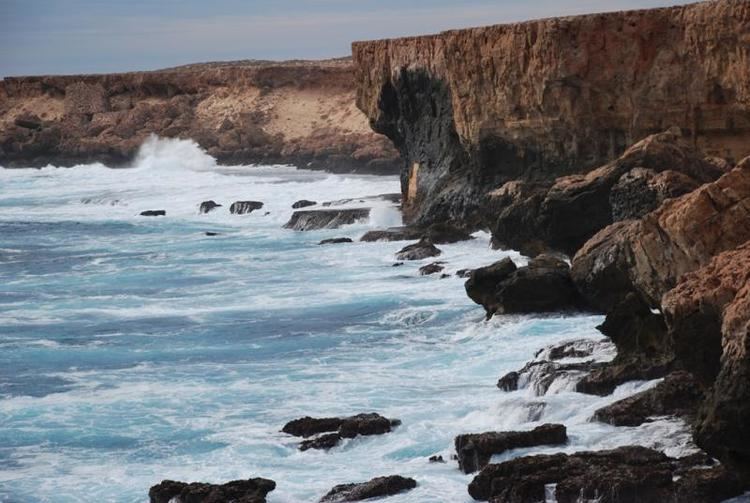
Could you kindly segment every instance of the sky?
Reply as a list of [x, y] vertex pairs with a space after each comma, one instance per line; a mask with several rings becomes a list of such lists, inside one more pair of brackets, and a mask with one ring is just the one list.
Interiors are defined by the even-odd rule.
[[682, 0], [314, 0], [0, 0], [0, 76], [79, 73], [99, 73], [156, 69], [190, 63], [247, 59], [318, 59], [350, 55], [351, 41], [433, 33], [447, 29], [494, 24], [554, 16], [665, 6], [690, 2]]

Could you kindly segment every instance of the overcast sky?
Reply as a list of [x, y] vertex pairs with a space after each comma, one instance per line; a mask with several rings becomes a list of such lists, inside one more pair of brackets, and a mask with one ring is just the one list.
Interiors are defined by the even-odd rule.
[[315, 59], [350, 55], [350, 41], [430, 33], [452, 28], [493, 24], [551, 16], [671, 5], [690, 2], [680, 0], [334, 0], [0, 0], [0, 76], [16, 75], [107, 72], [154, 69], [197, 62], [244, 59]]

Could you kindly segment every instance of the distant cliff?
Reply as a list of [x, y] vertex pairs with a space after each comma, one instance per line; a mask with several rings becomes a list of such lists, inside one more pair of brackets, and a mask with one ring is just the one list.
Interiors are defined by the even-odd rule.
[[736, 161], [750, 154], [750, 2], [743, 0], [718, 0], [678, 7], [560, 18], [445, 32], [438, 35], [356, 43], [353, 47], [358, 107], [366, 113], [374, 130], [389, 136], [406, 160], [402, 178], [408, 216], [419, 221], [451, 218], [470, 219], [477, 214], [482, 195], [510, 180], [547, 180], [567, 174], [585, 172], [616, 158], [630, 145], [652, 133], [676, 126], [704, 153]]
[[14, 77], [0, 81], [0, 166], [37, 166], [49, 163], [60, 165], [97, 161], [120, 165], [131, 159], [144, 139], [152, 133], [165, 137], [192, 138], [222, 163], [284, 163], [341, 171], [392, 172], [399, 170], [398, 154], [387, 139], [371, 130], [364, 115], [354, 105], [355, 93], [351, 60], [347, 58], [316, 62], [294, 61], [280, 63], [251, 61], [243, 62], [200, 64], [158, 71], [97, 75]]

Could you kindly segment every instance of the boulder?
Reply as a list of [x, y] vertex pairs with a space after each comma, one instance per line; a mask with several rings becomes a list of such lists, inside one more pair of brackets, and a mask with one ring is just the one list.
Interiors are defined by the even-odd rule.
[[374, 230], [366, 232], [359, 240], [365, 242], [390, 241], [398, 241], [420, 239], [422, 233], [421, 229], [413, 227], [394, 227], [382, 230]]
[[165, 216], [167, 211], [163, 210], [147, 210], [141, 212], [140, 215], [143, 216], [153, 217], [158, 216]]
[[469, 494], [476, 500], [498, 503], [525, 503], [550, 500], [560, 503], [576, 503], [582, 501], [597, 501], [603, 503], [661, 503], [675, 501], [683, 503], [718, 503], [728, 498], [742, 494], [742, 486], [735, 477], [725, 471], [701, 466], [689, 469], [679, 460], [669, 458], [661, 452], [637, 446], [629, 446], [605, 451], [529, 456], [486, 466], [469, 484]]
[[290, 219], [284, 226], [284, 228], [300, 231], [306, 231], [320, 229], [334, 229], [343, 226], [367, 220], [370, 214], [370, 208], [352, 208], [350, 209], [306, 210], [301, 210], [295, 211]]
[[317, 203], [318, 202], [302, 199], [304, 200], [299, 200], [292, 204], [292, 209], [299, 209], [307, 207], [316, 205]]
[[690, 421], [695, 415], [698, 406], [703, 397], [703, 391], [690, 373], [682, 371], [678, 371], [670, 374], [658, 385], [648, 390], [641, 392], [597, 410], [594, 415], [595, 420], [611, 424], [615, 426], [639, 426], [653, 416], [680, 416]]
[[447, 222], [445, 223], [438, 223], [425, 227], [413, 226], [393, 227], [388, 229], [368, 231], [359, 240], [367, 242], [384, 241], [397, 241], [419, 239], [425, 239], [430, 241], [435, 244], [448, 244], [473, 239], [470, 233], [459, 226]]
[[487, 465], [493, 455], [501, 454], [508, 450], [524, 447], [530, 447], [542, 445], [564, 445], [567, 441], [566, 426], [558, 424], [545, 424], [529, 431], [491, 432], [476, 434], [465, 434], [455, 437], [455, 446], [460, 469], [465, 473], [471, 473], [481, 469]]
[[568, 264], [555, 256], [543, 254], [531, 260], [527, 266], [517, 268], [510, 259], [505, 259], [488, 267], [475, 270], [464, 286], [470, 298], [484, 307], [488, 318], [497, 313], [532, 313], [580, 309], [585, 306], [572, 281]]
[[302, 418], [293, 420], [285, 424], [282, 429], [282, 432], [295, 436], [302, 437], [308, 437], [325, 432], [337, 431], [345, 419], [336, 417], [322, 418], [314, 418], [307, 416]]
[[320, 245], [337, 244], [352, 243], [354, 241], [350, 238], [332, 238], [330, 239], [325, 239], [319, 242], [318, 244]]
[[230, 207], [230, 213], [240, 215], [248, 214], [256, 210], [260, 209], [265, 205], [261, 202], [257, 201], [235, 201]]
[[201, 203], [199, 209], [199, 213], [204, 214], [206, 214], [219, 207], [222, 207], [222, 205], [217, 203], [216, 202], [212, 200], [208, 200]]
[[391, 431], [395, 427], [401, 424], [400, 420], [386, 418], [376, 413], [364, 413], [348, 417], [340, 418], [319, 418], [305, 417], [291, 421], [281, 429], [285, 433], [300, 437], [308, 438], [323, 433], [327, 433], [310, 440], [303, 441], [300, 445], [300, 450], [317, 449], [330, 449], [339, 443], [342, 438], [354, 438], [361, 435], [365, 436], [385, 434]]
[[610, 194], [610, 204], [612, 208], [612, 217], [614, 222], [640, 218], [659, 207], [665, 200], [686, 194], [698, 188], [701, 184], [689, 176], [673, 170], [669, 170], [658, 173], [652, 170], [641, 168], [636, 168], [624, 174], [612, 188]]
[[425, 258], [439, 256], [441, 252], [433, 243], [428, 240], [423, 238], [419, 242], [406, 246], [396, 253], [396, 260], [421, 260]]
[[395, 495], [413, 489], [417, 486], [417, 482], [413, 479], [395, 475], [390, 476], [378, 477], [367, 482], [337, 485], [328, 492], [320, 501], [322, 503], [331, 503], [357, 501]]
[[223, 484], [188, 483], [165, 480], [149, 489], [149, 503], [222, 503], [231, 501], [239, 503], [265, 503], [267, 494], [275, 489], [276, 483], [272, 480], [261, 478], [233, 481]]
[[430, 264], [429, 264], [420, 268], [419, 272], [422, 276], [435, 274], [440, 272], [444, 270], [443, 262], [435, 262]]

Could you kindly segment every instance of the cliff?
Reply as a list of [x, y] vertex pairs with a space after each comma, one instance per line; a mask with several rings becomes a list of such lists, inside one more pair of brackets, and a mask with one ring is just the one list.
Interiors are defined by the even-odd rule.
[[0, 166], [37, 166], [49, 163], [60, 165], [98, 161], [121, 165], [131, 159], [144, 139], [152, 133], [165, 137], [192, 138], [222, 163], [284, 163], [342, 171], [393, 172], [398, 169], [398, 154], [387, 139], [370, 130], [365, 116], [354, 106], [355, 92], [351, 59], [338, 59], [318, 62], [294, 61], [280, 63], [255, 61], [201, 64], [150, 72], [95, 75], [12, 77], [0, 81]]
[[585, 173], [616, 158], [629, 146], [650, 134], [676, 126], [704, 153], [737, 161], [750, 153], [750, 2], [743, 0], [717, 0], [678, 7], [551, 19], [454, 31], [428, 36], [355, 43], [353, 47], [358, 106], [369, 118], [373, 129], [390, 137], [406, 161], [402, 176], [407, 212], [411, 219], [425, 221], [448, 218], [471, 219], [479, 216], [480, 196], [510, 180], [545, 180], [573, 173]]

